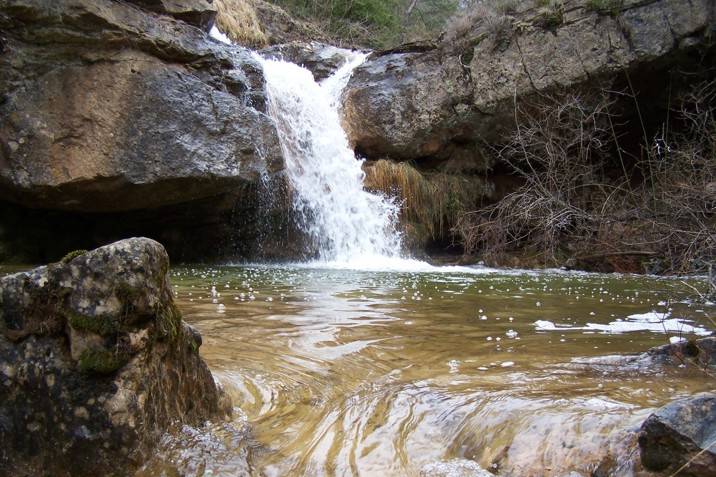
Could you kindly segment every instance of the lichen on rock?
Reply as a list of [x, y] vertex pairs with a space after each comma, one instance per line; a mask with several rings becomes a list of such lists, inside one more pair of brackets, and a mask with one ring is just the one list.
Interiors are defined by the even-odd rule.
[[141, 463], [163, 432], [174, 422], [197, 425], [209, 418], [225, 415], [229, 410], [208, 368], [197, 353], [202, 341], [197, 331], [182, 322], [168, 280], [168, 255], [160, 244], [147, 238], [134, 238], [118, 242], [83, 254], [78, 257], [0, 279], [0, 458], [0, 475], [123, 475]]

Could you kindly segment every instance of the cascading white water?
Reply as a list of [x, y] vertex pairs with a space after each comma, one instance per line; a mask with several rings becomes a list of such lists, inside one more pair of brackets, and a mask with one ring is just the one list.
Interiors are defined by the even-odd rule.
[[270, 113], [277, 125], [286, 162], [286, 170], [294, 191], [294, 208], [299, 216], [305, 231], [317, 245], [320, 261], [355, 265], [361, 267], [399, 258], [401, 248], [400, 235], [396, 230], [398, 207], [391, 200], [363, 189], [364, 174], [341, 126], [338, 111], [340, 95], [354, 69], [364, 61], [365, 55], [352, 52], [342, 68], [318, 85], [308, 70], [289, 62], [259, 58], [262, 64], [267, 83]]

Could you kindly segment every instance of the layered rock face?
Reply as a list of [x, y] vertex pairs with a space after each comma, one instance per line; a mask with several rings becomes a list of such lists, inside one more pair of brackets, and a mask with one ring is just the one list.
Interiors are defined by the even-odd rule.
[[137, 238], [122, 241], [88, 252], [78, 252], [56, 263], [0, 279], [0, 475], [126, 475], [143, 460], [161, 435], [173, 423], [198, 424], [209, 418], [224, 415], [228, 410], [208, 368], [198, 354], [201, 336], [184, 322], [174, 304], [168, 277], [169, 259], [163, 247], [151, 239]]
[[344, 119], [350, 138], [360, 152], [372, 159], [387, 158], [402, 160], [436, 157], [444, 160], [466, 154], [474, 144], [498, 142], [515, 124], [515, 101], [565, 88], [575, 91], [586, 85], [611, 86], [626, 79], [624, 72], [630, 72], [633, 86], [638, 91], [659, 80], [659, 75], [696, 48], [707, 44], [715, 26], [713, 2], [672, 0], [608, 2], [585, 2], [581, 0], [569, 0], [552, 7], [537, 7], [529, 1], [517, 5], [523, 10], [511, 14], [488, 12], [475, 18], [459, 32], [449, 32], [443, 42], [375, 54], [354, 73], [344, 93]]
[[[66, 211], [70, 213], [119, 214], [129, 211], [157, 210], [155, 217], [162, 220], [161, 209], [208, 200], [215, 206], [201, 208], [216, 217], [255, 200], [257, 189], [263, 178], [281, 175], [283, 161], [275, 127], [266, 113], [266, 95], [261, 67], [245, 48], [224, 46], [210, 39], [206, 32], [216, 13], [210, 1], [142, 0], [130, 1], [92, 0], [10, 0], [0, 5], [0, 90], [4, 92], [0, 104], [0, 199], [29, 208]], [[207, 221], [206, 214], [186, 216], [172, 227], [179, 230], [195, 222]]]

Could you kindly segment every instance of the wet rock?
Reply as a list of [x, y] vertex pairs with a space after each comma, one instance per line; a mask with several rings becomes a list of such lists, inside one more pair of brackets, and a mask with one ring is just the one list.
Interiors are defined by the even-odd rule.
[[485, 470], [473, 461], [465, 459], [453, 459], [451, 460], [432, 463], [424, 466], [420, 472], [420, 477], [493, 477], [495, 475]]
[[647, 418], [641, 427], [638, 439], [642, 465], [649, 470], [658, 471], [679, 472], [679, 475], [690, 476], [711, 477], [716, 476], [716, 393], [702, 393], [693, 396], [677, 400], [659, 409]]
[[126, 475], [143, 461], [169, 425], [176, 422], [197, 425], [207, 419], [224, 415], [229, 410], [208, 368], [198, 354], [201, 339], [196, 331], [184, 324], [174, 303], [168, 277], [169, 258], [160, 244], [144, 237], [121, 241], [89, 252], [78, 252], [67, 256], [63, 261], [0, 279], [0, 475]]
[[473, 90], [469, 75], [457, 57], [442, 57], [433, 52], [423, 53], [392, 53], [372, 58], [355, 70], [344, 93], [343, 121], [350, 139], [360, 153], [371, 158], [387, 156], [396, 159], [419, 158], [438, 154], [453, 138], [471, 135], [473, 114], [471, 105]]
[[[199, 29], [168, 16], [154, 14], [126, 2], [74, 0], [47, 1], [11, 0], [0, 5], [0, 26], [7, 37], [9, 53], [0, 56], [0, 89], [6, 92], [6, 100], [0, 107], [0, 197], [32, 207], [90, 212], [109, 212], [151, 208], [218, 196], [283, 168], [283, 163], [275, 127], [265, 112], [266, 101], [262, 71], [246, 49], [217, 44]], [[157, 5], [181, 5], [176, 2], [148, 2]]]
[[678, 373], [682, 369], [694, 367], [705, 369], [716, 369], [716, 337], [707, 337], [699, 339], [676, 342], [652, 348], [643, 353], [628, 355], [612, 355], [584, 358], [572, 358], [568, 364], [559, 366], [569, 370], [615, 376], [622, 376], [627, 377], [636, 373], [653, 375], [660, 374], [666, 371]]
[[703, 367], [716, 367], [716, 336], [709, 337], [693, 340], [684, 340], [653, 348], [647, 351], [646, 356], [650, 360], [659, 364], [667, 364], [678, 365], [691, 363]]
[[315, 42], [300, 42], [296, 41], [277, 45], [261, 50], [262, 54], [267, 57], [292, 62], [298, 64], [311, 71], [316, 81], [320, 81], [330, 76], [339, 68], [345, 64], [351, 51], [323, 43]]
[[349, 136], [355, 147], [369, 158], [376, 159], [387, 156], [397, 160], [415, 159], [427, 156], [448, 158], [448, 148], [466, 144], [498, 141], [515, 126], [515, 99], [524, 100], [536, 95], [564, 91], [577, 91], [586, 86], [601, 88], [622, 80], [627, 70], [637, 90], [661, 77], [668, 78], [667, 69], [685, 59], [694, 48], [708, 48], [708, 38], [716, 25], [710, 0], [700, 0], [685, 3], [680, 0], [634, 1], [616, 2], [620, 7], [614, 12], [604, 12], [585, 0], [566, 1], [559, 11], [549, 12], [553, 21], [545, 23], [545, 11], [541, 8], [529, 8], [515, 15], [493, 14], [478, 18], [462, 32], [435, 47], [374, 55], [355, 71], [344, 93], [344, 119]]
[[166, 14], [199, 27], [208, 31], [216, 18], [217, 10], [213, 4], [212, 0], [129, 0], [132, 2], [156, 12]]

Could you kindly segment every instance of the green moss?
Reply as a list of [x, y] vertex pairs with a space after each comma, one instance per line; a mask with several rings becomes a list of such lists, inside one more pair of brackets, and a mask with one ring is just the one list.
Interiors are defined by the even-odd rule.
[[71, 326], [76, 330], [87, 331], [105, 336], [111, 335], [118, 332], [121, 324], [118, 319], [107, 315], [93, 316], [84, 315], [70, 310], [63, 312]]
[[90, 373], [109, 374], [118, 370], [128, 362], [127, 356], [109, 351], [105, 350], [92, 350], [88, 349], [82, 353], [78, 361], [78, 366], [81, 371]]
[[190, 349], [191, 349], [194, 354], [198, 353], [199, 347], [198, 343], [194, 339], [190, 339], [189, 342]]
[[122, 315], [125, 316], [129, 315], [134, 312], [134, 303], [138, 297], [142, 294], [142, 291], [124, 282], [120, 282], [115, 287], [114, 291], [115, 295], [122, 305]]
[[73, 259], [78, 257], [87, 253], [87, 250], [82, 249], [78, 249], [70, 252], [65, 255], [60, 261], [62, 263], [68, 263], [73, 260]]

